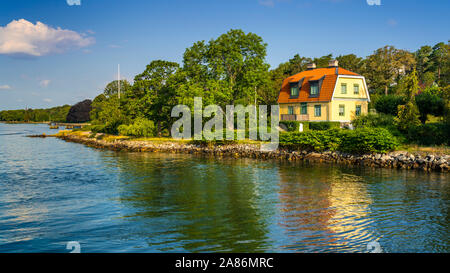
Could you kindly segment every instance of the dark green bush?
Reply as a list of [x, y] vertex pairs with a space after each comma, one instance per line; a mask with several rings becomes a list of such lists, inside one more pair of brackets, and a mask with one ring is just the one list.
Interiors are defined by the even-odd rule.
[[280, 124], [286, 125], [288, 133], [289, 132], [299, 132], [300, 124], [303, 124], [303, 131], [308, 131], [309, 129], [309, 122], [303, 121], [280, 121]]
[[398, 106], [400, 105], [404, 105], [406, 102], [404, 97], [403, 96], [395, 95], [387, 95], [383, 96], [379, 96], [375, 102], [374, 101], [374, 106], [377, 111], [377, 112], [391, 115], [396, 116], [397, 116], [398, 112]]
[[299, 133], [289, 132], [280, 134], [280, 145], [285, 147], [296, 148], [313, 151], [322, 151], [326, 150], [347, 152], [356, 154], [371, 153], [384, 153], [388, 151], [393, 150], [398, 146], [397, 138], [390, 133], [387, 129], [381, 128], [364, 128], [354, 130], [334, 129], [323, 131], [311, 131]]
[[450, 125], [446, 123], [429, 123], [425, 124], [411, 127], [408, 131], [407, 136], [409, 142], [421, 145], [450, 145]]
[[297, 121], [279, 121], [280, 125], [282, 125], [286, 126], [288, 132], [298, 132], [299, 128], [299, 122]]
[[340, 122], [310, 122], [309, 125], [309, 129], [312, 130], [327, 130], [335, 128], [340, 128]]
[[415, 100], [419, 110], [420, 114], [420, 120], [423, 124], [427, 121], [428, 115], [429, 114], [436, 116], [443, 116], [445, 111], [445, 103], [444, 99], [435, 94], [434, 94], [430, 92], [423, 92], [415, 97]]
[[369, 113], [369, 114], [356, 117], [352, 122], [352, 123], [355, 128], [376, 127], [386, 127], [395, 126], [394, 116], [386, 114], [381, 113], [377, 114], [373, 114]]

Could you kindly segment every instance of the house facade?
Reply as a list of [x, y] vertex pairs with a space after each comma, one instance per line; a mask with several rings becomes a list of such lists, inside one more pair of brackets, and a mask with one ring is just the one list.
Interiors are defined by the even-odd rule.
[[332, 60], [327, 68], [316, 68], [314, 64], [309, 64], [307, 70], [287, 78], [283, 82], [278, 98], [278, 102], [280, 109], [280, 121], [331, 121], [345, 123], [350, 123], [354, 117], [368, 113], [368, 105], [370, 98], [365, 79], [363, 76], [340, 67], [338, 67], [338, 61]]

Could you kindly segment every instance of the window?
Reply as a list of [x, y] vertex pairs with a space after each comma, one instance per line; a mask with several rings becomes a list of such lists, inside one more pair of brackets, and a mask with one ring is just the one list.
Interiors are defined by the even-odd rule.
[[293, 115], [294, 113], [294, 107], [292, 106], [288, 106], [288, 113], [289, 115]]
[[315, 111], [314, 112], [316, 117], [320, 117], [321, 115], [321, 105], [315, 105], [315, 109], [314, 109]]
[[359, 94], [359, 86], [360, 85], [356, 84], [354, 86], [354, 94]]
[[341, 83], [341, 94], [347, 94], [347, 84], [343, 83], [342, 85]]
[[356, 116], [360, 116], [361, 114], [361, 105], [356, 105], [356, 111], [355, 112]]
[[298, 97], [299, 93], [299, 91], [298, 86], [291, 86], [291, 97]]
[[301, 113], [302, 115], [306, 115], [307, 113], [307, 103], [301, 103]]
[[339, 105], [339, 116], [345, 116], [345, 105]]
[[319, 86], [318, 82], [310, 82], [310, 95], [313, 96], [317, 96], [319, 93]]

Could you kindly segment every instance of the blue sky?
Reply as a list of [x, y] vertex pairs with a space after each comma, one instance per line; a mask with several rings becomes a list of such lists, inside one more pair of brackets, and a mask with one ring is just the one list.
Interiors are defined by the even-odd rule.
[[106, 84], [117, 77], [117, 63], [121, 65], [122, 76], [130, 80], [145, 69], [146, 64], [156, 59], [162, 59], [181, 62], [184, 50], [198, 40], [209, 40], [235, 27], [260, 35], [268, 45], [267, 61], [273, 68], [297, 54], [309, 57], [314, 57], [332, 53], [336, 55], [354, 53], [360, 56], [367, 56], [376, 49], [388, 44], [402, 49], [415, 50], [424, 45], [432, 45], [450, 40], [450, 1], [434, 0], [381, 0], [381, 5], [368, 5], [367, 0], [165, 0], [158, 1], [144, 0], [82, 0], [80, 6], [75, 3], [81, 0], [68, 0], [75, 5], [69, 5], [66, 0], [1, 0], [0, 6], [0, 109], [43, 108], [66, 104], [72, 104], [87, 98], [93, 98], [100, 93]]

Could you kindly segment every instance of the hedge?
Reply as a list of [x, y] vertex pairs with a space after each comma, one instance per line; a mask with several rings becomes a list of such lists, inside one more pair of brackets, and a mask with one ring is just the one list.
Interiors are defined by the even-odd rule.
[[450, 125], [446, 123], [430, 123], [421, 125], [417, 126], [414, 126], [409, 129], [407, 133], [407, 138], [409, 142], [421, 145], [450, 145]]
[[340, 122], [317, 122], [297, 121], [280, 121], [280, 124], [286, 125], [288, 133], [289, 132], [299, 132], [300, 123], [301, 124], [303, 124], [303, 131], [316, 130], [327, 130], [335, 128], [340, 128]]
[[285, 125], [287, 129], [288, 132], [299, 132], [300, 123], [301, 124], [303, 124], [303, 131], [308, 131], [309, 129], [309, 122], [291, 121], [281, 121], [278, 123]]
[[355, 154], [376, 153], [385, 153], [388, 151], [394, 150], [399, 145], [398, 141], [387, 129], [381, 128], [363, 128], [354, 130], [334, 129], [323, 131], [310, 131], [298, 133], [294, 132], [289, 132], [280, 134], [280, 144], [282, 147], [297, 148], [304, 150], [316, 151], [320, 152], [325, 150], [347, 152]]
[[309, 129], [312, 130], [327, 130], [335, 128], [340, 128], [340, 122], [310, 122], [309, 125]]

